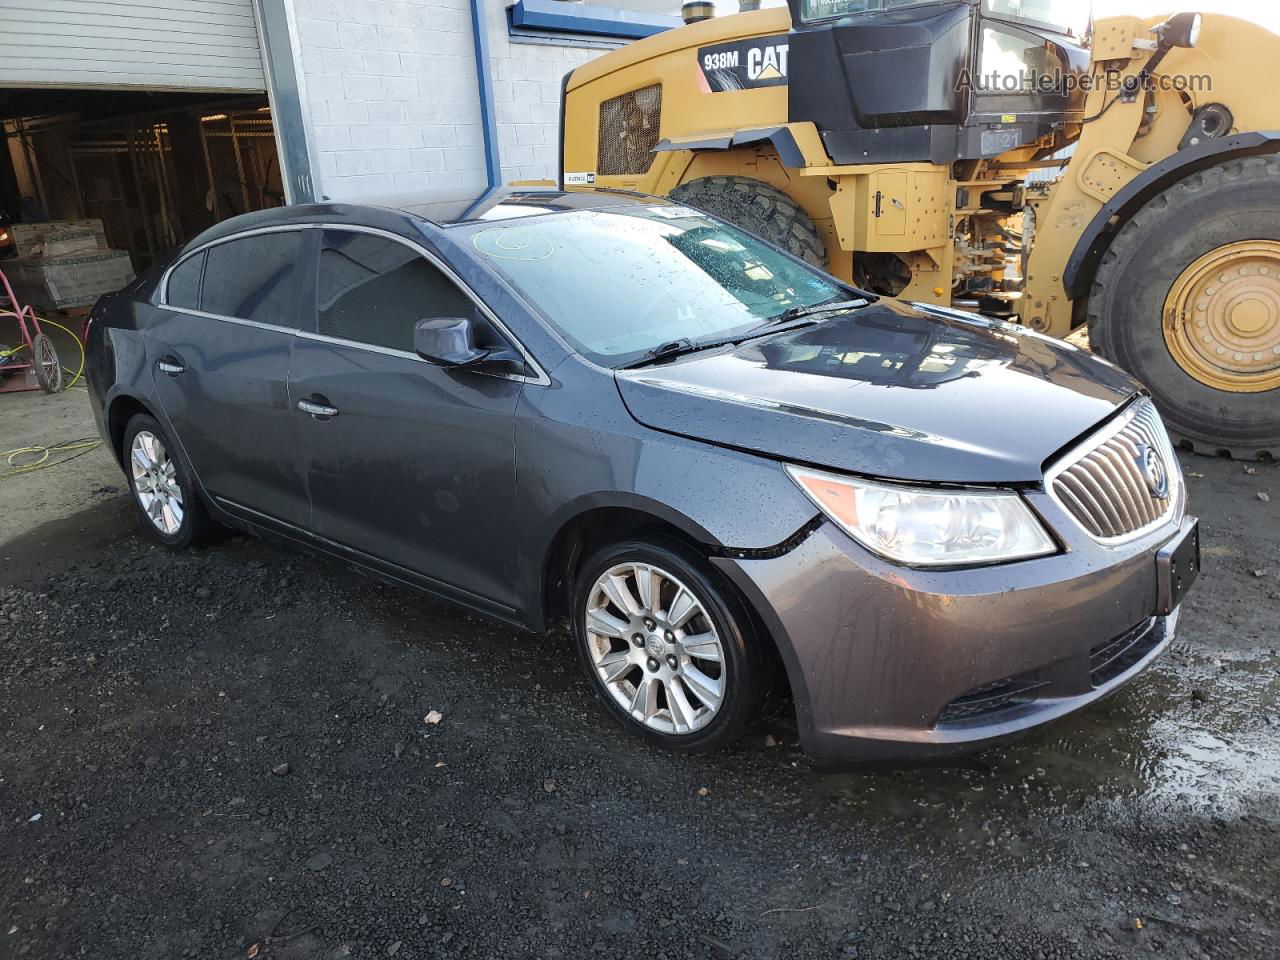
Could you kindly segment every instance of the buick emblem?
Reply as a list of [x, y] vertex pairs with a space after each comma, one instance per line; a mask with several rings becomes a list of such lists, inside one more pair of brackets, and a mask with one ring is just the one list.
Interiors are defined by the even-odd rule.
[[1145, 444], [1138, 444], [1136, 455], [1137, 464], [1151, 494], [1157, 499], [1166, 499], [1169, 493], [1169, 478], [1167, 470], [1163, 461], [1155, 449]]

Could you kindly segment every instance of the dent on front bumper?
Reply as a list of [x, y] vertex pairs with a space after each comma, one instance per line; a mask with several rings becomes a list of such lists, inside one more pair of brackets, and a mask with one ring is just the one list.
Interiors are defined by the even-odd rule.
[[[1171, 643], [1179, 614], [1153, 615], [1157, 602], [1156, 552], [1194, 520], [1189, 517], [1120, 548], [1079, 540], [1063, 554], [999, 566], [959, 570], [913, 569], [890, 564], [868, 553], [830, 522], [824, 524], [786, 556], [759, 560], [721, 559], [717, 563], [748, 597], [777, 641], [793, 691], [803, 747], [816, 757], [866, 760], [926, 758], [965, 752], [1055, 719], [1105, 697], [1144, 670]], [[1035, 496], [1033, 505], [1045, 515], [1059, 513], [1054, 504]]]

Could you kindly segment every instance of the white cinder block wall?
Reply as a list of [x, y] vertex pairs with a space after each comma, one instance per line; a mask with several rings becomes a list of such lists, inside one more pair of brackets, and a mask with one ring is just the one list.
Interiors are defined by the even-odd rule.
[[564, 74], [600, 54], [602, 50], [576, 46], [510, 42], [505, 9], [511, 0], [487, 0], [490, 54], [503, 180], [557, 178], [559, 162], [559, 116], [561, 85]]
[[[304, 86], [313, 139], [317, 198], [352, 199], [387, 193], [485, 185], [484, 147], [468, 0], [293, 0]], [[487, 0], [489, 41], [503, 180], [553, 178], [557, 175], [560, 83], [564, 73], [600, 52], [584, 47], [509, 42], [504, 0]]]

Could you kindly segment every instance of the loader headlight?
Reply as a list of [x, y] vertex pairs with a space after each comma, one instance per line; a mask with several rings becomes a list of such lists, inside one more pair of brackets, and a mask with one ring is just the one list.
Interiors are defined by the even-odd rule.
[[988, 563], [1035, 557], [1056, 552], [1057, 547], [1021, 497], [1014, 493], [929, 489], [862, 480], [789, 465], [786, 470], [804, 493], [833, 521], [866, 548], [887, 559], [904, 564], [929, 566]]
[[1158, 28], [1160, 43], [1167, 48], [1193, 48], [1197, 45], [1201, 29], [1202, 19], [1199, 13], [1184, 12], [1173, 15]]

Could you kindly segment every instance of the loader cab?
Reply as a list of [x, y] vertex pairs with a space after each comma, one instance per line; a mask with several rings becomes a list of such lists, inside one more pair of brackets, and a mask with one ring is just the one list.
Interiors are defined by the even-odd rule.
[[833, 161], [838, 164], [921, 162], [944, 164], [963, 159], [991, 158], [1033, 144], [1082, 116], [1083, 91], [1073, 80], [1087, 73], [1090, 62], [1083, 40], [1088, 26], [1088, 5], [1069, 0], [789, 0], [791, 16], [788, 92], [789, 119], [814, 122]]

